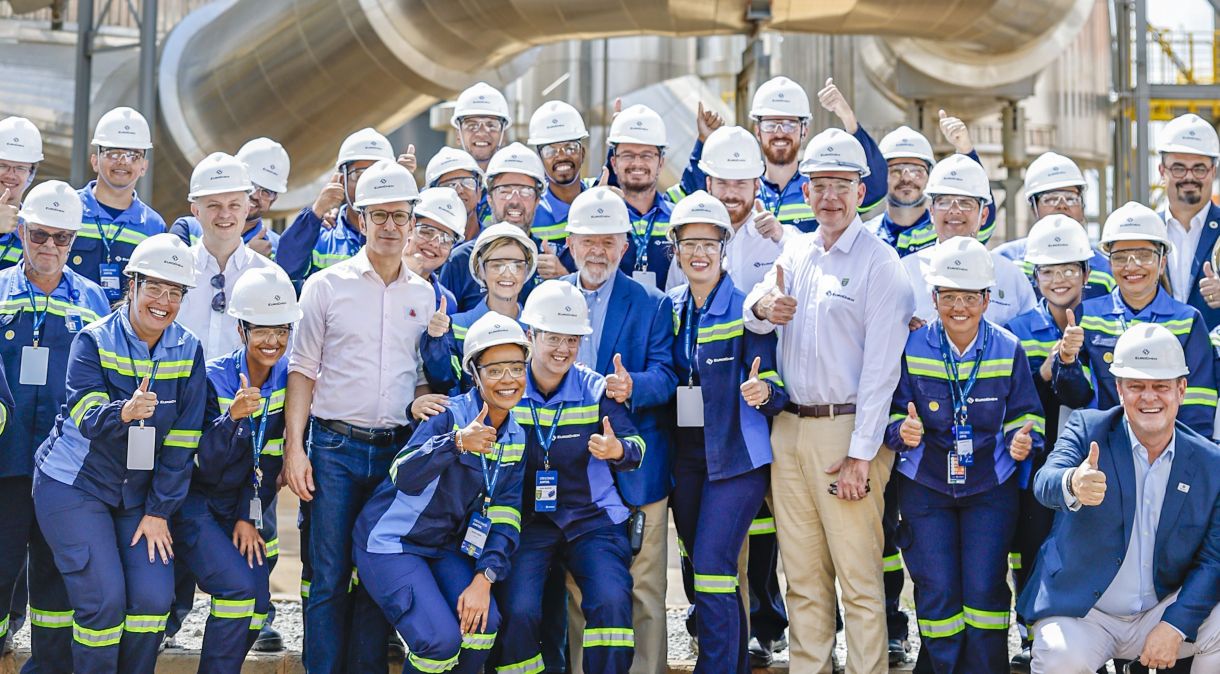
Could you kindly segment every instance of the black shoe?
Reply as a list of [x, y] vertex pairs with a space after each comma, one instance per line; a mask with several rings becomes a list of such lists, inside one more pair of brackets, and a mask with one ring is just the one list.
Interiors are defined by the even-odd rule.
[[768, 667], [773, 663], [774, 659], [773, 651], [771, 645], [775, 642], [762, 643], [755, 637], [751, 637], [748, 643], [749, 663], [752, 668], [761, 668]]
[[1031, 671], [1032, 652], [1030, 643], [1023, 643], [1020, 651], [1011, 658], [1010, 663], [1010, 667], [1013, 672], [1018, 672], [1027, 673]]
[[283, 640], [279, 632], [269, 625], [264, 625], [260, 630], [259, 634], [252, 647], [253, 651], [269, 653], [284, 651]]
[[406, 656], [405, 647], [396, 632], [390, 634], [390, 636], [387, 642], [387, 656], [390, 661], [403, 661]]
[[770, 648], [773, 653], [778, 653], [788, 649], [789, 645], [788, 639], [786, 633], [780, 635], [780, 637], [770, 643]]
[[907, 662], [911, 648], [910, 643], [904, 639], [890, 639], [888, 642], [889, 663], [891, 666], [903, 664]]

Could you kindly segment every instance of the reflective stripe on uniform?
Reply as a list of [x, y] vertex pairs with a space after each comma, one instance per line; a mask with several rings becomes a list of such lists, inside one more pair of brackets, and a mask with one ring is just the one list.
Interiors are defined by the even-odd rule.
[[489, 650], [494, 644], [497, 633], [482, 634], [483, 633], [472, 633], [470, 634], [463, 634], [461, 648], [469, 650]]
[[731, 339], [735, 337], [741, 337], [743, 334], [743, 319], [738, 319], [728, 322], [704, 327], [700, 327], [698, 331], [697, 343], [700, 344]]
[[260, 631], [266, 623], [268, 613], [252, 613], [249, 629], [255, 631]]
[[973, 628], [991, 630], [1002, 630], [1007, 631], [1009, 624], [1009, 618], [1010, 614], [1008, 610], [998, 611], [987, 611], [964, 606], [963, 611], [965, 624]]
[[29, 615], [33, 626], [42, 628], [55, 629], [71, 627], [73, 623], [74, 610], [60, 611], [48, 611], [36, 608], [31, 605]]
[[751, 523], [748, 532], [750, 536], [776, 533], [775, 517], [768, 517], [766, 518], [755, 518]]
[[408, 653], [408, 660], [411, 665], [421, 672], [430, 673], [436, 673], [448, 671], [454, 667], [458, 661], [458, 654], [444, 660], [435, 660], [419, 656], [414, 653]]
[[300, 594], [303, 600], [309, 598], [310, 594], [311, 581], [306, 580], [302, 579], [300, 585]]
[[155, 633], [164, 631], [168, 620], [168, 613], [160, 615], [127, 615], [123, 627], [126, 632], [139, 633]]
[[583, 648], [600, 647], [621, 647], [634, 648], [634, 629], [627, 627], [613, 627], [609, 628], [586, 628], [583, 633]]
[[901, 553], [896, 553], [892, 555], [883, 557], [883, 573], [903, 571], [903, 562]]
[[1008, 562], [1011, 570], [1022, 570], [1022, 556], [1020, 553], [1010, 552], [1008, 556]]
[[939, 620], [932, 620], [918, 619], [919, 630], [922, 637], [929, 638], [943, 638], [952, 636], [962, 632], [965, 628], [964, 614], [960, 612], [955, 615], [945, 619]]
[[98, 630], [90, 629], [73, 622], [73, 640], [87, 647], [100, 648], [119, 644], [124, 630], [123, 622], [114, 627]]
[[211, 603], [211, 616], [221, 619], [244, 619], [252, 617], [254, 609], [255, 600], [253, 598], [238, 600], [230, 600], [220, 599], [213, 597]]
[[279, 542], [277, 537], [265, 542], [265, 556], [268, 558], [276, 557], [279, 553]]
[[110, 402], [109, 396], [106, 392], [98, 391], [93, 391], [82, 396], [73, 407], [70, 413], [70, 417], [79, 429], [83, 422], [83, 417], [86, 412], [92, 408], [106, 404]]
[[541, 674], [545, 669], [541, 654], [539, 653], [526, 660], [516, 663], [496, 667], [497, 674]]
[[1193, 387], [1187, 386], [1182, 405], [1197, 405], [1213, 407], [1217, 407], [1217, 390], [1203, 387]]
[[259, 454], [263, 456], [283, 456], [284, 438], [279, 438], [267, 441]]
[[[152, 360], [134, 358], [98, 347], [99, 360], [101, 367], [114, 371], [124, 376], [142, 379], [152, 371]], [[154, 379], [159, 380], [167, 380], [183, 378], [189, 378], [193, 364], [193, 360], [177, 360], [175, 361], [160, 361]]]
[[492, 524], [505, 524], [514, 528], [519, 532], [521, 525], [521, 514], [517, 509], [507, 506], [490, 506], [488, 510], [487, 514]]
[[191, 449], [197, 449], [203, 432], [195, 430], [187, 430], [171, 429], [165, 437], [163, 444], [165, 446], [179, 447]]
[[712, 594], [729, 594], [735, 592], [739, 581], [735, 575], [730, 576], [720, 575], [708, 575], [695, 573], [693, 583], [695, 592], [700, 592]]

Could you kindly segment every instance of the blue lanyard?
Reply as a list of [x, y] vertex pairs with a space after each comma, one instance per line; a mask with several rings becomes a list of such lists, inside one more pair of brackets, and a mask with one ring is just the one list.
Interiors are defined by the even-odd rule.
[[538, 412], [538, 408], [532, 400], [528, 400], [528, 402], [534, 424], [534, 431], [537, 439], [544, 451], [544, 470], [550, 470], [549, 457], [549, 452], [555, 438], [559, 424], [562, 412], [566, 403], [561, 402], [555, 412], [555, 417], [546, 437], [542, 435], [540, 418]]
[[269, 415], [268, 412], [270, 397], [264, 400], [262, 408], [260, 421], [256, 428], [253, 418], [248, 419], [251, 429], [254, 447], [253, 452], [253, 485], [255, 489], [261, 488], [261, 481], [262, 475], [259, 467], [261, 455], [261, 451], [265, 438]]
[[692, 336], [698, 329], [698, 323], [703, 311], [696, 308], [693, 296], [689, 296], [687, 301], [686, 320], [687, 324], [684, 332], [684, 353], [687, 357], [689, 366], [688, 386], [693, 386], [693, 380], [694, 374], [697, 369], [697, 360], [698, 342]]
[[[95, 217], [95, 224], [98, 229], [100, 238], [104, 246], [106, 258], [106, 263], [112, 262], [111, 255], [111, 246], [119, 237], [125, 229], [127, 222], [120, 223], [113, 236], [108, 239], [105, 232], [105, 226], [101, 223], [99, 218]], [[108, 224], [114, 225], [116, 223], [112, 222]]]
[[950, 379], [951, 394], [953, 399], [955, 415], [958, 425], [965, 425], [967, 418], [967, 398], [976, 382], [989, 341], [990, 332], [985, 323], [981, 323], [980, 328], [982, 332], [982, 344], [974, 361], [972, 370], [965, 386], [962, 385], [959, 374], [958, 363], [952, 356], [947, 336], [942, 325], [940, 329], [940, 352]]
[[504, 443], [496, 443], [498, 451], [496, 455], [494, 470], [489, 479], [487, 462], [485, 454], [480, 454], [480, 458], [483, 477], [485, 488], [482, 513], [485, 518], [487, 516], [488, 508], [492, 500], [502, 463], [502, 459], [504, 451]]
[[648, 219], [648, 224], [642, 236], [635, 232], [635, 222], [632, 223], [632, 237], [634, 244], [636, 256], [635, 267], [636, 270], [643, 270], [647, 268], [648, 260], [648, 247], [651, 241], [656, 219], [659, 214], [659, 210], [654, 206]]
[[38, 311], [33, 287], [28, 278], [21, 274], [25, 281], [26, 289], [33, 316], [33, 346], [38, 347], [40, 336], [41, 328], [45, 321], [48, 312], [51, 299], [49, 295], [45, 296], [46, 300], [42, 312]]

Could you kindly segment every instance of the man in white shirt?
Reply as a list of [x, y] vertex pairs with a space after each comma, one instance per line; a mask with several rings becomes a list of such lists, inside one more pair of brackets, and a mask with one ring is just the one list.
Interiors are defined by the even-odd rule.
[[1158, 170], [1165, 188], [1167, 206], [1160, 214], [1166, 222], [1171, 248], [1167, 258], [1166, 270], [1173, 298], [1199, 309], [1209, 330], [1220, 325], [1220, 279], [1210, 260], [1220, 238], [1220, 208], [1212, 203], [1217, 159], [1220, 155], [1220, 138], [1210, 123], [1193, 114], [1186, 114], [1167, 123], [1159, 135], [1157, 147], [1161, 160]]
[[183, 299], [177, 321], [196, 335], [203, 346], [205, 360], [228, 354], [241, 346], [236, 319], [227, 314], [227, 301], [239, 276], [248, 270], [274, 266], [273, 262], [249, 249], [243, 241], [243, 229], [251, 206], [249, 194], [253, 189], [244, 163], [233, 156], [219, 152], [208, 156], [194, 168], [190, 185], [191, 211], [202, 227], [202, 238], [190, 247], [197, 278], [210, 280], [189, 290]]
[[870, 674], [886, 670], [887, 646], [882, 569], [882, 498], [894, 458], [881, 449], [888, 405], [898, 381], [900, 360], [914, 307], [911, 285], [893, 249], [866, 230], [856, 212], [866, 190], [861, 181], [869, 172], [862, 145], [843, 131], [831, 128], [812, 139], [799, 168], [809, 178], [804, 194], [820, 225], [817, 231], [790, 239], [770, 272], [747, 296], [744, 306], [745, 327], [760, 334], [779, 329], [780, 374], [792, 400], [773, 425], [772, 501], [788, 585], [787, 598], [790, 621], [790, 666], [793, 672], [827, 672], [834, 643], [835, 578], [842, 588], [848, 646], [847, 673]]

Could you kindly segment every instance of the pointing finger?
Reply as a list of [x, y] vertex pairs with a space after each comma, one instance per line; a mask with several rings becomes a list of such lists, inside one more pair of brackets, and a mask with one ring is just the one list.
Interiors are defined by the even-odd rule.
[[759, 373], [761, 362], [761, 357], [756, 356], [753, 360], [749, 375], [749, 379], [757, 379]]

